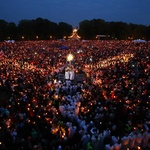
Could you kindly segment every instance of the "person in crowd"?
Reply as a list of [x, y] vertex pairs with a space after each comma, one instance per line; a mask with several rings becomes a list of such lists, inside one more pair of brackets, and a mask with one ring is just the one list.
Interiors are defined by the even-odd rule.
[[[17, 149], [15, 150], [26, 149], [30, 150], [37, 149], [41, 149], [46, 150], [50, 149], [57, 150], [69, 149], [76, 150], [86, 150], [88, 149], [99, 150], [111, 149], [116, 150], [133, 149], [137, 148], [146, 149], [150, 147], [150, 90], [150, 55], [149, 42], [137, 44], [127, 40], [123, 41], [111, 40], [82, 41], [64, 40], [51, 40], [49, 41], [19, 41], [12, 43], [0, 42], [0, 49], [4, 54], [0, 59], [0, 148], [7, 149]], [[66, 67], [67, 63], [66, 56], [70, 53], [74, 55], [74, 59], [71, 78]], [[76, 74], [84, 74], [82, 81], [76, 81]], [[69, 50], [58, 50], [62, 44], [68, 46]], [[59, 74], [64, 74], [65, 78], [61, 80]]]

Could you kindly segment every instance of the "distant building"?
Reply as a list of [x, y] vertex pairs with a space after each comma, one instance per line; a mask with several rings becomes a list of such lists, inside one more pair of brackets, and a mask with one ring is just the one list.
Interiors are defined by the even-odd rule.
[[110, 35], [96, 35], [96, 39], [109, 39], [110, 37]]

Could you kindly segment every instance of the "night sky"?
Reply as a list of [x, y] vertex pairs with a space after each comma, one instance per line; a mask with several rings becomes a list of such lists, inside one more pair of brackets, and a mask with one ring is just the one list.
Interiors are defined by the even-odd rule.
[[113, 21], [117, 22], [120, 21], [128, 23], [140, 24], [145, 25], [150, 25], [150, 0], [0, 0], [0, 19], [2, 19], [8, 22], [15, 22], [17, 25], [20, 20], [25, 19], [29, 19], [29, 20], [38, 18], [39, 17], [43, 18], [56, 23], [62, 22], [66, 22], [74, 27], [78, 26], [80, 21], [86, 20], [99, 19], [103, 19], [107, 22]]

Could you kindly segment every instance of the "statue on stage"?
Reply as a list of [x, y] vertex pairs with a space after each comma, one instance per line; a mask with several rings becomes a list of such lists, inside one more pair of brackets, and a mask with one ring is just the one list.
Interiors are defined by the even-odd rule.
[[70, 80], [73, 81], [75, 77], [75, 74], [74, 69], [72, 65], [68, 65], [65, 69], [65, 78], [66, 80]]

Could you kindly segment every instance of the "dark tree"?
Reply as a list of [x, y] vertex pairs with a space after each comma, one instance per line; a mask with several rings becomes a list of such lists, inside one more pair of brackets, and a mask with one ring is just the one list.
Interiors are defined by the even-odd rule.
[[66, 38], [71, 35], [73, 29], [72, 26], [64, 22], [60, 22], [58, 25], [58, 30], [57, 34], [58, 38], [62, 39], [62, 38], [66, 37]]
[[85, 20], [79, 23], [79, 31], [78, 32], [80, 36], [84, 39], [94, 39], [95, 37], [94, 25], [91, 21], [87, 20]]
[[17, 31], [17, 27], [15, 23], [11, 22], [9, 24], [8, 22], [7, 29], [7, 39], [10, 40], [8, 39], [12, 40], [10, 39], [16, 39]]
[[33, 29], [34, 25], [33, 27], [34, 22], [33, 24], [34, 21], [32, 20], [21, 20], [18, 25], [18, 39], [21, 40], [31, 40], [35, 39], [35, 34]]
[[0, 20], [0, 40], [5, 40], [7, 36], [7, 27], [8, 23], [6, 21], [2, 20]]
[[[63, 22], [58, 23], [52, 22], [47, 19], [39, 18], [38, 18], [34, 20], [20, 20], [19, 24], [17, 26], [15, 23], [11, 22], [9, 23], [4, 20], [0, 20], [0, 41], [12, 39], [17, 40], [40, 40], [59, 39], [66, 38], [71, 35], [73, 27], [67, 23]], [[79, 36], [83, 39], [96, 39], [96, 35], [110, 35], [110, 38], [108, 38], [122, 40], [131, 39], [141, 39], [150, 40], [150, 26], [141, 25], [129, 23], [131, 24], [129, 24], [122, 22], [105, 22], [105, 20], [101, 19], [95, 19], [91, 20], [84, 20], [79, 23], [79, 28], [78, 32]]]

